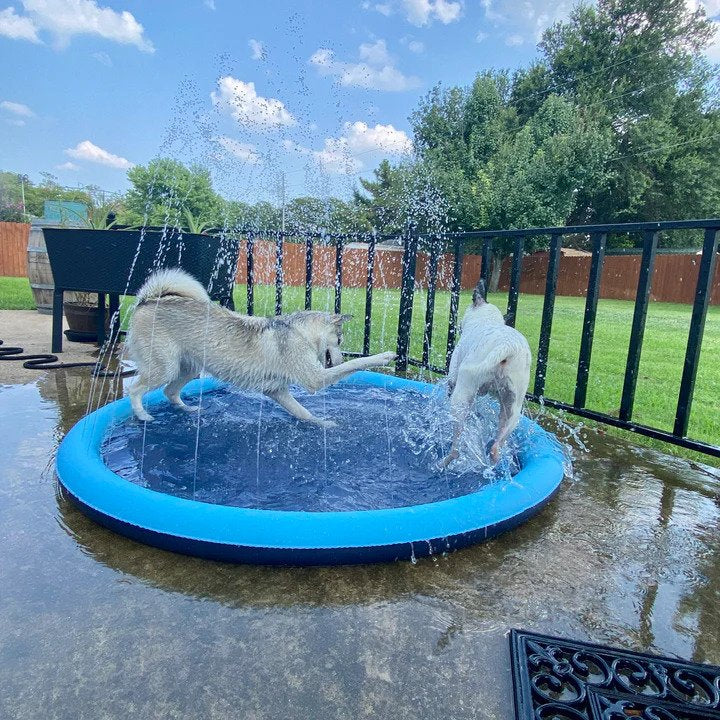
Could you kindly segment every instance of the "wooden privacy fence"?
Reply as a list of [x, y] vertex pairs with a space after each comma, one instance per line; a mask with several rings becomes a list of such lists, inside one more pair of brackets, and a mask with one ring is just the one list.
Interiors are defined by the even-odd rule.
[[29, 223], [0, 222], [0, 276], [27, 277], [27, 250], [30, 228]]
[[[653, 271], [650, 300], [688, 304], [693, 302], [697, 283], [701, 254], [657, 254]], [[642, 255], [606, 255], [600, 285], [600, 298], [634, 301], [641, 268]], [[588, 256], [561, 256], [556, 295], [571, 296], [585, 297], [587, 290], [592, 258]], [[541, 295], [545, 293], [547, 277], [548, 252], [539, 252], [524, 258], [520, 284], [520, 292]], [[505, 291], [509, 290], [512, 259], [508, 258], [502, 266], [499, 289]], [[720, 264], [715, 270], [709, 304], [720, 304]]]
[[[650, 300], [688, 304], [693, 302], [701, 256], [694, 254], [659, 254], [656, 259]], [[634, 301], [642, 260], [639, 255], [610, 255], [606, 256], [600, 289], [600, 298]], [[580, 256], [561, 256], [557, 295], [582, 297], [586, 295], [591, 265], [591, 254]], [[402, 280], [402, 247], [385, 248], [377, 246], [375, 252], [375, 289], [400, 289]], [[364, 244], [351, 243], [342, 250], [342, 287], [366, 287], [368, 249]], [[541, 295], [545, 293], [548, 259], [548, 252], [539, 252], [524, 257], [520, 286], [521, 293]], [[285, 242], [282, 263], [284, 286], [303, 286], [306, 278], [305, 246], [301, 243]], [[254, 240], [254, 279], [256, 284], [274, 284], [276, 277], [276, 242], [268, 240]], [[335, 246], [316, 245], [313, 252], [312, 285], [319, 287], [333, 287], [335, 282]], [[480, 275], [482, 255], [467, 254], [463, 259], [460, 287], [464, 290], [473, 289]], [[439, 290], [452, 289], [453, 253], [439, 255], [435, 287]], [[418, 252], [415, 277], [418, 287], [428, 287], [430, 271], [429, 254]], [[504, 260], [500, 278], [499, 291], [509, 290], [512, 256]], [[247, 282], [246, 246], [243, 242], [236, 280], [243, 285]], [[710, 304], [720, 304], [720, 264], [716, 270]]]

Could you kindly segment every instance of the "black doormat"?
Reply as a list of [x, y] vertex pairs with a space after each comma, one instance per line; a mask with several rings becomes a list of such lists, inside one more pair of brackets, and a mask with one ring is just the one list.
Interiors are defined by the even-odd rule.
[[541, 635], [513, 629], [510, 634], [516, 720], [622, 720], [626, 718], [639, 718], [643, 720], [720, 720], [720, 667], [690, 663], [676, 659], [637, 653], [620, 649]]

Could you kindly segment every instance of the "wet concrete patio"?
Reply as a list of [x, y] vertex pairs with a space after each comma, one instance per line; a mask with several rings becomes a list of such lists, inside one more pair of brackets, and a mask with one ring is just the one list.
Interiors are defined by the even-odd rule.
[[328, 718], [513, 718], [507, 631], [512, 627], [720, 664], [720, 471], [590, 433], [587, 452], [575, 456], [575, 474], [545, 510], [518, 530], [475, 548], [418, 562], [339, 568], [273, 568], [224, 565], [176, 555], [137, 544], [94, 525], [59, 494], [52, 469], [53, 452], [68, 429], [85, 411], [90, 381], [88, 369], [33, 373], [33, 382], [0, 385], [0, 538], [0, 718], [84, 718]]

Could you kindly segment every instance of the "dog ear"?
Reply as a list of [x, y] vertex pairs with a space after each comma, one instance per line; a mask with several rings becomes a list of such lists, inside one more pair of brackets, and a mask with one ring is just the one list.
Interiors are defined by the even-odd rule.
[[333, 316], [334, 322], [339, 325], [342, 325], [352, 320], [354, 315], [350, 314], [345, 314], [339, 315], [337, 314]]
[[472, 300], [473, 306], [477, 307], [485, 303], [486, 303], [486, 297], [487, 293], [486, 286], [484, 279], [480, 278], [473, 292]]

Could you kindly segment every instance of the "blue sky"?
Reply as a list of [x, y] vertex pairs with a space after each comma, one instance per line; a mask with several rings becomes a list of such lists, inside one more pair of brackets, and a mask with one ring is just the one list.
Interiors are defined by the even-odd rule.
[[127, 189], [126, 168], [165, 155], [211, 167], [217, 188], [228, 198], [277, 200], [283, 174], [288, 194], [346, 195], [361, 174], [367, 176], [383, 156], [398, 160], [409, 147], [409, 116], [421, 96], [435, 84], [467, 84], [483, 68], [519, 68], [535, 56], [537, 37], [550, 22], [565, 17], [571, 5], [544, 0], [516, 3], [505, 0], [275, 0], [244, 2], [225, 0], [155, 0], [13, 0], [13, 6], [0, 3], [0, 169], [27, 173], [32, 179], [49, 170], [67, 185], [92, 183], [111, 191]]

